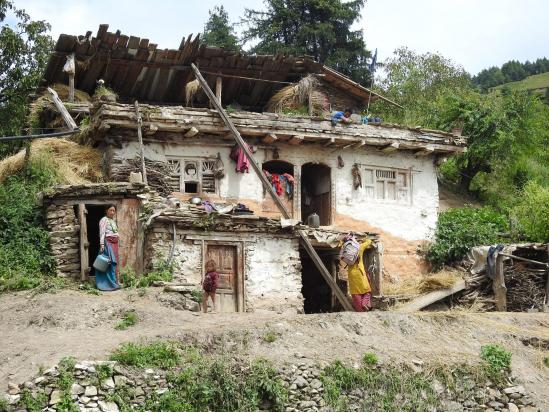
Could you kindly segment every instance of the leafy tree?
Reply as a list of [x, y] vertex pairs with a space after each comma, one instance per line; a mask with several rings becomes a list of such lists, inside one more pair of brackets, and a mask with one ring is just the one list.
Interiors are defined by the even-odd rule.
[[513, 60], [502, 65], [501, 71], [505, 77], [507, 82], [520, 81], [527, 77], [528, 74], [521, 63], [517, 61]]
[[297, 55], [309, 55], [319, 62], [337, 70], [364, 84], [370, 80], [370, 74], [367, 68], [366, 61], [370, 54], [366, 47], [362, 30], [351, 30], [352, 25], [360, 19], [360, 13], [366, 0], [354, 0], [350, 1], [334, 0], [265, 0], [266, 11], [246, 9], [243, 23], [248, 26], [243, 35], [244, 42], [259, 41], [250, 51], [267, 54], [283, 53]]
[[209, 11], [209, 18], [205, 26], [202, 38], [203, 43], [212, 46], [235, 50], [239, 50], [240, 48], [237, 37], [234, 31], [233, 25], [229, 24], [229, 17], [223, 5], [214, 7], [214, 9]]
[[376, 103], [374, 110], [387, 121], [405, 124], [412, 126], [420, 125], [425, 126], [433, 126], [437, 123], [439, 99], [446, 94], [460, 94], [472, 89], [469, 75], [462, 67], [436, 53], [419, 54], [405, 47], [394, 50], [393, 56], [384, 62], [383, 69], [384, 73], [378, 84], [378, 91], [405, 107], [403, 110], [381, 102]]
[[[53, 41], [47, 33], [50, 29], [50, 25], [44, 21], [33, 20], [24, 10], [16, 8], [12, 0], [0, 0], [0, 135], [20, 134], [21, 130], [25, 123], [28, 96], [35, 90], [41, 78], [42, 73], [47, 63], [49, 54], [53, 47]], [[12, 14], [16, 23], [10, 24], [5, 20]], [[0, 156], [5, 153], [5, 144], [0, 149]]]

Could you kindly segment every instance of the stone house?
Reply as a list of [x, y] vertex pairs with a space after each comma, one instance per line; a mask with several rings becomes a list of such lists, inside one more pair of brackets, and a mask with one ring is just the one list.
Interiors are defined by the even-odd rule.
[[[332, 310], [336, 300], [301, 246], [295, 228], [306, 229], [323, 261], [344, 289], [346, 280], [337, 268], [337, 243], [350, 230], [375, 242], [368, 259], [375, 277], [375, 288], [378, 293], [383, 273], [398, 277], [422, 272], [421, 260], [416, 254], [417, 245], [426, 239], [436, 224], [438, 208], [437, 162], [465, 149], [465, 141], [461, 136], [439, 131], [388, 124], [331, 124], [329, 111], [349, 107], [358, 110], [383, 98], [344, 76], [309, 59], [290, 56], [249, 56], [200, 44], [198, 38], [184, 38], [178, 50], [161, 50], [147, 40], [110, 32], [103, 24], [95, 37], [61, 35], [47, 69], [43, 86], [70, 81], [62, 69], [68, 56], [74, 55], [76, 63], [75, 87], [91, 94], [100, 79], [118, 95], [118, 101], [99, 99], [90, 104], [69, 104], [69, 112], [90, 115], [85, 139], [102, 151], [105, 184], [59, 188], [45, 197], [54, 248], [61, 272], [84, 277], [90, 275], [89, 262], [97, 252], [97, 222], [101, 216], [101, 205], [114, 202], [119, 205], [118, 216], [123, 238], [122, 263], [140, 272], [149, 268], [156, 258], [171, 259], [176, 265], [176, 280], [184, 284], [199, 284], [205, 259], [215, 259], [222, 274], [221, 302], [224, 310], [247, 310], [291, 308], [311, 312]], [[280, 220], [280, 213], [257, 175], [234, 162], [234, 138], [200, 90], [189, 89], [194, 78], [190, 64], [195, 63], [230, 115], [233, 122], [252, 150], [254, 159], [276, 187], [293, 220], [305, 222], [312, 213], [319, 215], [320, 227], [315, 229]], [[305, 106], [309, 113], [267, 112], [283, 88], [293, 87], [309, 75], [316, 83], [309, 90]], [[254, 214], [209, 214], [186, 203], [190, 198], [198, 196], [223, 210], [226, 205], [243, 204]], [[127, 183], [131, 173], [142, 171], [141, 152], [144, 158], [148, 185]], [[74, 253], [66, 255], [63, 244]], [[142, 145], [136, 135], [142, 133]]]

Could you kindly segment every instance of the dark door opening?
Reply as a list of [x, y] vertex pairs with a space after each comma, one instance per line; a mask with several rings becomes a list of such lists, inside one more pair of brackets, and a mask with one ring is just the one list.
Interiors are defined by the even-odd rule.
[[[337, 307], [337, 303], [334, 298], [330, 288], [305, 250], [300, 249], [300, 255], [302, 266], [302, 294], [304, 298], [304, 311], [306, 314], [315, 313], [323, 313], [332, 312]], [[333, 277], [337, 279], [337, 267], [336, 262], [337, 256], [330, 250], [316, 250], [327, 269], [332, 273]]]
[[321, 164], [306, 163], [302, 166], [301, 181], [301, 217], [302, 221], [306, 222], [309, 215], [316, 213], [319, 217], [320, 225], [331, 225], [331, 172], [329, 167]]
[[94, 270], [92, 265], [100, 250], [99, 229], [99, 222], [101, 218], [105, 216], [105, 205], [90, 204], [86, 204], [86, 224], [87, 228], [88, 250], [88, 261], [90, 265], [90, 269], [89, 276], [95, 276]]

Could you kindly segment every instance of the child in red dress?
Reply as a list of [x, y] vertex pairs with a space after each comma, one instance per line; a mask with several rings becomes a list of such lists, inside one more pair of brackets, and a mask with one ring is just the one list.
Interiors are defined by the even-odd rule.
[[203, 280], [202, 284], [204, 293], [203, 294], [203, 299], [202, 304], [204, 313], [207, 313], [208, 305], [208, 297], [211, 297], [212, 303], [212, 311], [215, 311], [215, 297], [217, 286], [218, 288], [219, 275], [216, 271], [215, 261], [210, 260], [205, 264], [206, 273]]

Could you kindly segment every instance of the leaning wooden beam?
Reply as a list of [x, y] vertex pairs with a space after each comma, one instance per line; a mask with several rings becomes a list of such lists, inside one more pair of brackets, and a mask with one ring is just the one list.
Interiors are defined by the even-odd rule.
[[[190, 64], [193, 70], [196, 78], [210, 100], [217, 110], [219, 115], [225, 124], [233, 134], [235, 141], [248, 158], [253, 169], [262, 183], [265, 189], [270, 195], [281, 212], [284, 218], [290, 218], [290, 214], [274, 190], [272, 185], [266, 177], [258, 164], [255, 160], [245, 141], [243, 139], [219, 101], [217, 99], [205, 80], [197, 67], [193, 64]], [[302, 244], [319, 270], [324, 279], [336, 296], [345, 310], [352, 311], [352, 306], [348, 299], [333, 279], [330, 273], [314, 249], [310, 241], [306, 232], [302, 230], [298, 230], [298, 234], [300, 235]]]
[[61, 100], [60, 100], [56, 91], [48, 87], [47, 90], [52, 96], [53, 102], [57, 109], [61, 115], [64, 121], [67, 126], [71, 131], [77, 129], [77, 126], [74, 120], [68, 112]]
[[137, 132], [140, 150], [140, 154], [142, 171], [142, 175], [143, 183], [148, 184], [147, 181], [146, 166], [145, 162], [144, 149], [142, 134], [142, 118], [139, 111], [139, 105], [137, 99], [134, 103], [135, 111], [137, 122]]
[[442, 290], [434, 291], [421, 296], [404, 305], [396, 310], [404, 312], [409, 312], [418, 311], [436, 302], [460, 291], [466, 289], [466, 284], [464, 280], [460, 280], [454, 284], [451, 288]]

